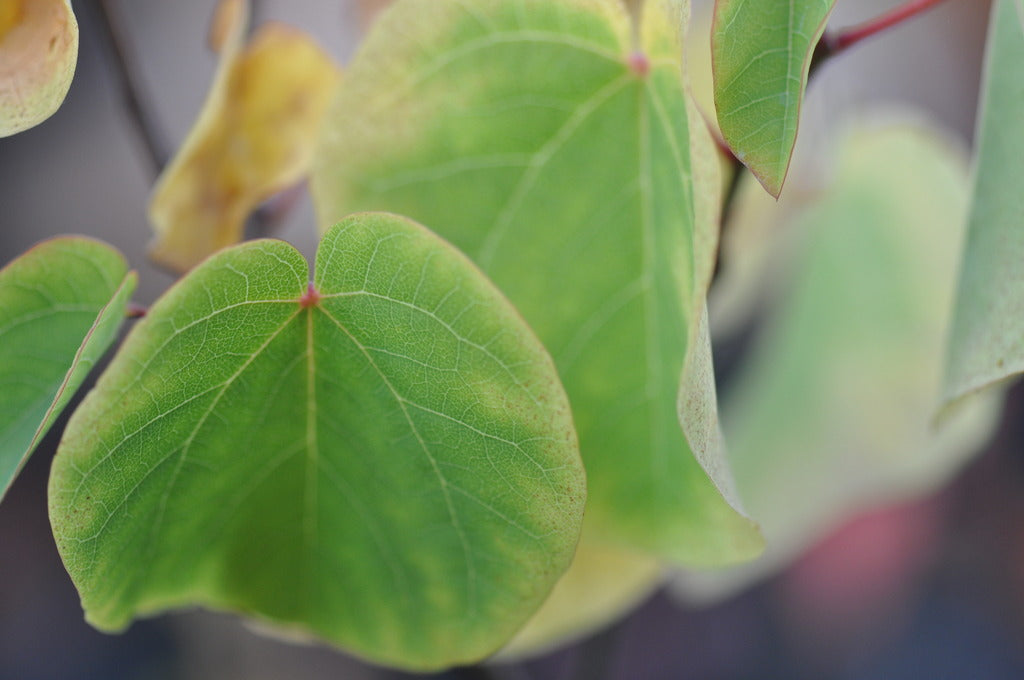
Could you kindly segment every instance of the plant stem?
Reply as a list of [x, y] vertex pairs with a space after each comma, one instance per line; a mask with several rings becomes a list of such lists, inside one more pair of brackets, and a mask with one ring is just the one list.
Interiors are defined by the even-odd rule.
[[131, 302], [127, 306], [125, 314], [125, 317], [129, 319], [139, 319], [145, 317], [148, 312], [148, 308], [138, 303]]
[[110, 6], [111, 0], [99, 0], [96, 5], [100, 21], [97, 22], [103, 39], [107, 43], [114, 68], [114, 74], [130, 119], [145, 150], [155, 175], [159, 174], [167, 162], [169, 155], [163, 142], [163, 136], [158, 132], [156, 123], [142, 100], [140, 92], [140, 78], [131, 59], [123, 27], [119, 22], [115, 12]]
[[840, 53], [865, 39], [894, 26], [898, 25], [919, 14], [940, 4], [943, 0], [909, 0], [908, 2], [881, 15], [856, 26], [841, 30], [835, 33], [826, 33], [820, 41], [812, 58], [812, 70], [821, 62]]

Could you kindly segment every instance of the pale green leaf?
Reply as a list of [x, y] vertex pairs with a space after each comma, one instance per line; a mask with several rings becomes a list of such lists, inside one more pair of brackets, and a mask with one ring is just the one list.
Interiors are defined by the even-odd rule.
[[[839, 522], [873, 506], [926, 492], [950, 477], [990, 434], [1000, 406], [998, 398], [975, 401], [938, 429], [932, 420], [940, 389], [944, 353], [944, 333], [950, 314], [959, 246], [967, 200], [965, 161], [933, 133], [910, 124], [859, 130], [845, 140], [835, 183], [789, 225], [778, 225], [773, 248], [791, 256], [778, 267], [785, 274], [746, 363], [724, 399], [723, 418], [737, 484], [748, 507], [762, 523], [768, 548], [760, 560], [732, 571], [687, 575], [680, 587], [691, 597], [715, 597], [732, 591], [781, 566]], [[776, 208], [793, 215], [792, 206]]]
[[[630, 19], [618, 0], [399, 0], [384, 14], [347, 71], [325, 131], [324, 144], [314, 164], [313, 191], [324, 225], [353, 210], [383, 209], [410, 215], [436, 230], [474, 258], [520, 310], [554, 356], [571, 401], [589, 478], [587, 521], [596, 538], [691, 564], [719, 564], [751, 558], [762, 546], [756, 526], [721, 494], [731, 487], [719, 447], [713, 382], [707, 372], [697, 381], [689, 374], [709, 363], [699, 326], [717, 241], [717, 168], [713, 141], [684, 91], [679, 34], [689, 7], [680, 2], [647, 1], [638, 49], [631, 41]], [[677, 401], [702, 407], [686, 415], [692, 449], [679, 424]], [[683, 381], [694, 390], [680, 396]]]
[[538, 607], [569, 563], [579, 533], [585, 488], [567, 401], [547, 353], [505, 299], [460, 253], [418, 225], [390, 215], [359, 215], [330, 230], [318, 249], [314, 284], [307, 291], [308, 265], [292, 246], [279, 241], [256, 241], [224, 251], [203, 263], [153, 306], [69, 424], [50, 478], [50, 514], [59, 550], [80, 593], [88, 621], [104, 630], [121, 630], [135, 617], [189, 604], [245, 613], [293, 633], [312, 635], [379, 662], [421, 670], [474, 661], [503, 645]]
[[4, 495], [20, 469], [87, 375], [115, 338], [136, 280], [123, 257], [107, 245], [84, 238], [62, 237], [43, 242], [0, 270], [0, 500]]
[[717, 0], [712, 29], [712, 51], [715, 105], [722, 135], [738, 159], [746, 165], [773, 196], [779, 196], [786, 176], [796, 139], [801, 106], [813, 53], [836, 0]]
[[1022, 188], [1024, 169], [1024, 26], [1012, 0], [999, 0], [993, 6], [979, 124], [973, 198], [952, 330], [944, 396], [950, 401], [1024, 372], [1024, 192]]

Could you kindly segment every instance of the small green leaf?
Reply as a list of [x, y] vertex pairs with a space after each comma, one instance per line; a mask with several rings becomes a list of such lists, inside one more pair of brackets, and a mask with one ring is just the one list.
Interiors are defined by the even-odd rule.
[[[932, 421], [939, 394], [944, 353], [943, 333], [951, 312], [959, 246], [967, 200], [967, 171], [963, 159], [933, 133], [905, 123], [857, 131], [846, 139], [834, 185], [788, 224], [778, 223], [771, 240], [760, 244], [784, 255], [768, 315], [735, 385], [724, 394], [723, 421], [739, 490], [750, 510], [762, 523], [768, 548], [760, 560], [731, 571], [688, 575], [682, 587], [693, 597], [717, 597], [779, 568], [831, 528], [859, 511], [928, 491], [948, 479], [991, 433], [999, 412], [1000, 399], [974, 400], [939, 428]], [[778, 205], [783, 216], [796, 214], [792, 205]]]
[[250, 614], [281, 628], [325, 639], [378, 662], [421, 669], [472, 662], [502, 646], [535, 611], [569, 563], [579, 534], [585, 486], [567, 401], [547, 353], [505, 299], [462, 255], [422, 227], [391, 215], [362, 215], [347, 219], [327, 233], [318, 251], [314, 283], [307, 289], [308, 265], [291, 245], [261, 240], [232, 248], [205, 261], [153, 306], [69, 424], [50, 478], [50, 514], [59, 550], [80, 593], [88, 621], [104, 630], [120, 630], [136, 616], [193, 604]]
[[115, 337], [136, 282], [135, 273], [129, 273], [125, 259], [109, 246], [89, 239], [65, 237], [49, 240], [35, 247], [0, 270], [0, 500], [6, 492], [19, 470]]
[[978, 146], [973, 199], [952, 329], [944, 397], [951, 402], [965, 395], [1024, 372], [1024, 196], [1021, 183], [1024, 176], [1024, 31], [1024, 9], [1012, 0], [1000, 0], [993, 5], [981, 108], [979, 112]]
[[[713, 141], [685, 91], [680, 40], [687, 2], [647, 1], [638, 46], [632, 43], [630, 20], [619, 0], [399, 0], [381, 18], [343, 79], [313, 172], [314, 197], [324, 225], [354, 210], [388, 210], [408, 215], [436, 230], [474, 258], [517, 307], [553, 354], [571, 401], [588, 477], [587, 523], [597, 539], [690, 564], [712, 565], [749, 559], [763, 547], [756, 527], [725, 494], [731, 485], [720, 449], [712, 377], [695, 369], [710, 364], [699, 326], [716, 246], [718, 170]], [[677, 401], [684, 405], [685, 436], [677, 410]]]
[[814, 50], [823, 32], [836, 0], [716, 0], [712, 31], [712, 51], [715, 105], [722, 135], [738, 159], [748, 167], [769, 193], [778, 197], [786, 176], [796, 139], [801, 105]]

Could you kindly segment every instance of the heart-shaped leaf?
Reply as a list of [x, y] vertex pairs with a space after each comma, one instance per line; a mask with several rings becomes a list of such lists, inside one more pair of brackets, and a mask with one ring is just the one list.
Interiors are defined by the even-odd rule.
[[49, 240], [35, 247], [0, 270], [0, 499], [4, 495], [21, 467], [86, 377], [89, 371], [115, 338], [136, 280], [123, 257], [107, 245], [87, 239], [66, 237]]
[[184, 273], [214, 251], [241, 241], [246, 218], [262, 201], [300, 180], [308, 170], [318, 132], [340, 74], [330, 58], [303, 32], [275, 22], [262, 26], [247, 45], [244, 40], [248, 23], [248, 0], [223, 0], [211, 36], [222, 52], [219, 68], [204, 106], [190, 134], [155, 186], [148, 213], [157, 236], [149, 254], [159, 265]]
[[796, 139], [801, 105], [814, 50], [823, 32], [836, 0], [716, 0], [712, 31], [712, 51], [715, 106], [722, 135], [738, 159], [746, 165], [772, 195], [779, 196], [786, 176]]
[[[680, 587], [690, 598], [705, 599], [725, 595], [781, 567], [835, 525], [866, 509], [926, 492], [949, 478], [986, 441], [999, 413], [1000, 400], [989, 398], [972, 402], [938, 429], [932, 420], [940, 386], [944, 351], [943, 332], [949, 320], [967, 193], [966, 164], [941, 137], [914, 124], [890, 124], [851, 133], [845, 141], [834, 183], [815, 201], [798, 211], [793, 205], [770, 206], [783, 216], [769, 239], [750, 241], [751, 248], [771, 248], [778, 258], [770, 313], [732, 387], [724, 394], [723, 421], [740, 493], [763, 525], [768, 548], [758, 561], [729, 570], [687, 575]], [[763, 276], [752, 285], [766, 286]], [[752, 264], [748, 258], [732, 265]]]
[[[728, 494], [730, 482], [719, 444], [713, 378], [698, 367], [711, 365], [699, 327], [717, 239], [717, 168], [713, 141], [684, 89], [680, 39], [687, 3], [663, 0], [646, 1], [636, 46], [626, 10], [618, 0], [400, 0], [382, 15], [342, 82], [313, 170], [314, 195], [324, 224], [354, 210], [381, 209], [407, 214], [435, 229], [473, 257], [510, 298], [552, 352], [570, 398], [588, 474], [588, 522], [595, 537], [691, 564], [718, 564], [748, 559], [762, 549], [758, 531]], [[676, 401], [683, 403], [686, 435], [680, 425]]]
[[79, 37], [78, 25], [69, 0], [3, 0], [0, 4], [0, 137], [10, 136], [39, 124], [51, 116], [61, 105], [70, 87], [77, 64]]
[[973, 200], [953, 322], [945, 389], [946, 400], [951, 401], [1024, 371], [1024, 240], [1024, 125], [1024, 11], [1020, 2], [1000, 0], [993, 5], [981, 108], [979, 112], [978, 147]]
[[314, 283], [307, 288], [308, 266], [293, 246], [277, 241], [256, 241], [224, 251], [194, 270], [153, 306], [69, 424], [50, 478], [50, 514], [59, 550], [80, 593], [88, 620], [103, 630], [121, 630], [136, 616], [191, 604], [247, 613], [278, 626], [322, 638], [380, 662], [422, 670], [477, 660], [506, 642], [540, 604], [569, 562], [579, 534], [585, 490], [569, 408], [550, 358], [510, 305], [460, 253], [418, 225], [388, 214], [348, 218], [325, 236], [318, 253]]

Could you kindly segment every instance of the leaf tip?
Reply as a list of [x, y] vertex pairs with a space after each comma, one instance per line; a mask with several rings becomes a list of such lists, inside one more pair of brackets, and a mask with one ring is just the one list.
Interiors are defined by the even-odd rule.
[[786, 161], [780, 172], [773, 173], [765, 171], [755, 163], [748, 163], [744, 152], [733, 149], [736, 159], [746, 167], [765, 190], [768, 193], [776, 200], [780, 199], [781, 192], [788, 174], [789, 166], [789, 156]]

